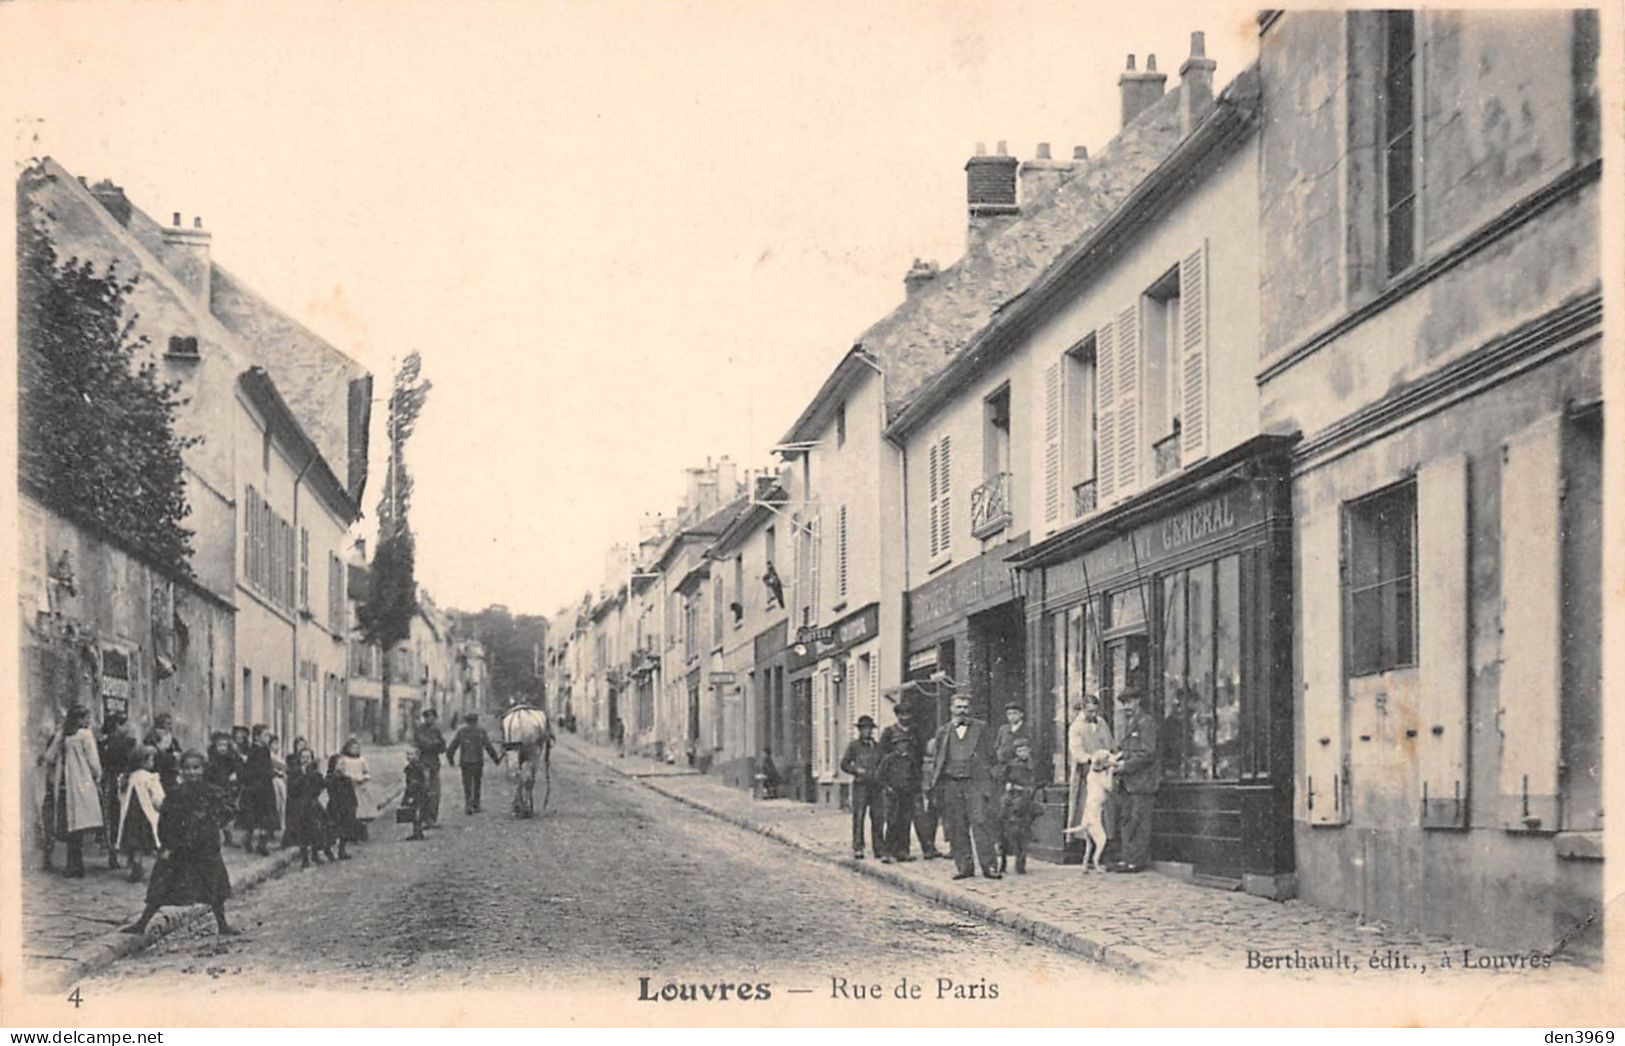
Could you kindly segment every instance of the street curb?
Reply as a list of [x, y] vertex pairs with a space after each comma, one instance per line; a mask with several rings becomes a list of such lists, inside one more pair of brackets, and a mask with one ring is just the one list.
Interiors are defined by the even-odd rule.
[[1119, 973], [1149, 980], [1168, 980], [1174, 972], [1170, 965], [1146, 950], [1113, 937], [1096, 938], [997, 905], [940, 884], [920, 881], [887, 865], [835, 856], [783, 831], [660, 786], [657, 777], [637, 775], [620, 768], [583, 746], [571, 745], [569, 750], [658, 794], [709, 815], [781, 843], [821, 861], [879, 879], [929, 901], [966, 912], [984, 920], [1013, 929], [1042, 942], [1100, 964]]
[[[208, 905], [199, 904], [184, 908], [162, 910], [149, 922], [147, 933], [140, 935], [126, 934], [118, 929], [75, 948], [70, 956], [74, 964], [56, 977], [56, 990], [61, 991], [123, 958], [143, 950], [157, 941], [212, 914]], [[284, 871], [300, 855], [297, 848], [282, 849], [252, 865], [239, 880], [232, 882], [233, 896], [237, 897]], [[380, 813], [404, 794], [404, 783], [379, 803]]]

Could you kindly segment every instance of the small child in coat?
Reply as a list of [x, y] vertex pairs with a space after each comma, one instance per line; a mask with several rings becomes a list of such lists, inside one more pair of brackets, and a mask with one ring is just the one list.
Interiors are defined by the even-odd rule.
[[405, 769], [405, 790], [397, 816], [398, 820], [409, 813], [414, 833], [409, 836], [408, 840], [419, 840], [426, 837], [423, 830], [425, 810], [428, 796], [427, 775], [421, 757], [416, 748], [408, 748]]
[[141, 746], [134, 750], [131, 761], [135, 767], [128, 776], [121, 793], [116, 848], [125, 854], [129, 868], [128, 877], [129, 882], [141, 882], [143, 878], [142, 856], [159, 852], [158, 831], [159, 817], [165, 794], [159, 776], [155, 771], [157, 751], [153, 747]]
[[318, 865], [322, 863], [321, 852], [328, 847], [324, 814], [319, 800], [326, 787], [326, 777], [317, 769], [315, 753], [307, 748], [299, 751], [294, 757], [295, 763], [289, 768], [287, 810], [287, 829], [290, 843], [300, 849], [301, 869], [308, 868], [313, 858]]
[[[204, 773], [204, 780], [230, 797], [234, 811], [239, 772], [243, 761], [233, 747], [231, 734], [216, 731], [211, 736], [211, 744]], [[221, 830], [223, 845], [230, 846], [233, 842], [229, 824]]]
[[329, 757], [326, 778], [328, 801], [325, 820], [327, 851], [331, 856], [333, 845], [337, 844], [337, 860], [351, 859], [346, 849], [350, 841], [359, 839], [359, 823], [357, 819], [358, 802], [353, 781], [339, 768], [340, 755]]
[[1037, 814], [1034, 792], [1034, 772], [1031, 763], [1029, 742], [1019, 739], [1015, 746], [1015, 755], [1002, 769], [1003, 786], [1000, 801], [1000, 872], [1004, 871], [1008, 857], [1014, 854], [1016, 874], [1026, 874], [1027, 845], [1030, 835], [1032, 822]]

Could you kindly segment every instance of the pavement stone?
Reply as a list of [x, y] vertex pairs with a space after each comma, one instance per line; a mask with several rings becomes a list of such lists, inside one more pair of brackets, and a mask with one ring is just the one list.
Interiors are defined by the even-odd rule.
[[[672, 774], [667, 766], [634, 756], [622, 756], [567, 735], [560, 743], [677, 801], [803, 850], [809, 855], [884, 880], [913, 893], [1021, 931], [1124, 972], [1159, 980], [1202, 971], [1234, 972], [1245, 967], [1248, 950], [1329, 954], [1335, 949], [1363, 957], [1377, 950], [1396, 949], [1425, 957], [1465, 943], [1361, 922], [1354, 914], [1318, 908], [1297, 900], [1279, 901], [1182, 882], [1159, 874], [1124, 875], [1084, 874], [1078, 866], [1030, 862], [1028, 875], [951, 881], [952, 862], [920, 860], [893, 865], [850, 857], [850, 815], [791, 800], [760, 800], [717, 779], [691, 772]], [[1568, 964], [1562, 956], [1552, 969]]]
[[[143, 937], [118, 932], [141, 913], [147, 883], [129, 883], [126, 869], [107, 869], [105, 851], [93, 845], [86, 847], [86, 877], [69, 880], [57, 872], [45, 871], [38, 862], [38, 851], [30, 851], [22, 877], [23, 952], [30, 991], [49, 991], [65, 987], [191, 922], [210, 915], [206, 905], [162, 910], [149, 924], [149, 933]], [[235, 896], [244, 892], [282, 871], [299, 856], [296, 848], [278, 849], [263, 857], [235, 846], [222, 849]], [[403, 792], [405, 747], [365, 748], [381, 806], [393, 802]], [[59, 870], [62, 860], [60, 843], [54, 852]], [[153, 861], [145, 861], [147, 878]]]

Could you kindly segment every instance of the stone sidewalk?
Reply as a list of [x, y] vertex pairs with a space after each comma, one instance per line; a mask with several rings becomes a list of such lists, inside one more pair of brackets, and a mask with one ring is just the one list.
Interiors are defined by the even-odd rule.
[[[109, 870], [104, 849], [94, 844], [86, 846], [84, 879], [68, 879], [40, 867], [38, 850], [28, 850], [21, 886], [24, 953], [28, 991], [49, 991], [68, 984], [197, 918], [208, 917], [208, 908], [165, 909], [152, 921], [146, 938], [120, 933], [118, 928], [132, 922], [143, 908], [146, 885], [128, 882], [126, 869]], [[299, 857], [297, 849], [278, 849], [265, 858], [233, 846], [222, 850], [235, 895], [278, 873]], [[365, 748], [377, 800], [383, 805], [393, 802], [403, 791], [404, 747]], [[442, 797], [457, 789], [454, 770], [450, 778], [442, 773]], [[59, 843], [54, 853], [58, 870], [63, 866], [63, 849]], [[150, 877], [152, 858], [145, 860], [146, 877]]]
[[[792, 846], [818, 858], [876, 877], [916, 894], [1024, 932], [1047, 943], [1086, 956], [1120, 971], [1157, 980], [1248, 970], [1248, 953], [1341, 958], [1368, 970], [1373, 955], [1402, 954], [1431, 966], [1446, 947], [1460, 957], [1463, 942], [1394, 931], [1379, 925], [1363, 924], [1353, 915], [1293, 900], [1283, 902], [1186, 883], [1154, 873], [1131, 875], [1083, 873], [1080, 866], [1030, 861], [1028, 875], [1016, 876], [1011, 868], [1002, 880], [952, 880], [954, 865], [946, 860], [891, 864], [851, 858], [850, 815], [791, 800], [758, 800], [711, 777], [592, 746], [568, 736], [562, 746], [676, 800]], [[1332, 973], [1318, 968], [1295, 972], [1304, 977], [1322, 978], [1347, 969], [1339, 964]], [[1293, 975], [1292, 968], [1274, 967], [1268, 976]], [[1552, 967], [1574, 968], [1559, 956]], [[1502, 970], [1494, 976], [1518, 975]]]

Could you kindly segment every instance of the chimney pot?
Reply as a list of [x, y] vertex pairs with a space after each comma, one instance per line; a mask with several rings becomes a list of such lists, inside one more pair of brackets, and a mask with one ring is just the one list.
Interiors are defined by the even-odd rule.
[[1079, 145], [1074, 147], [1073, 156], [1074, 160], [1082, 161], [1088, 159], [1088, 151], [1086, 146]]
[[1191, 35], [1191, 52], [1190, 56], [1198, 58], [1205, 57], [1205, 32], [1201, 31], [1193, 31]]
[[1044, 160], [1051, 159], [1051, 151], [1049, 142], [1041, 142], [1037, 144], [1036, 154], [1036, 158]]
[[193, 228], [198, 229], [202, 229], [203, 226], [201, 218], [201, 216], [194, 217], [194, 223]]
[[181, 218], [181, 212], [173, 212], [172, 224], [176, 227], [180, 227], [182, 223]]
[[1008, 155], [1007, 146], [1007, 142], [1003, 140], [998, 140], [996, 147], [996, 155], [1000, 156], [1004, 156]]
[[975, 156], [986, 156], [986, 147], [985, 142], [977, 141], [975, 148]]
[[1132, 72], [1136, 70], [1136, 56], [1132, 53], [1127, 54], [1127, 71]]
[[1155, 54], [1147, 54], [1146, 71], [1148, 73], [1157, 72], [1156, 59]]
[[86, 178], [86, 177], [81, 175], [76, 178], [81, 186], [89, 187]]

